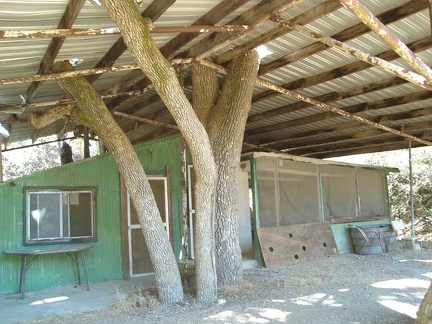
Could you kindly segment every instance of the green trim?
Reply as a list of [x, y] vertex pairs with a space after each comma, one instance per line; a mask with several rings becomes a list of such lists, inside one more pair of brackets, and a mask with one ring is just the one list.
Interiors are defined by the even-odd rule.
[[257, 172], [255, 159], [252, 156], [249, 161], [250, 161], [251, 179], [252, 198], [253, 206], [253, 214], [254, 224], [253, 229], [254, 241], [255, 257], [260, 263], [263, 263], [263, 258], [259, 241], [257, 233], [257, 229], [260, 228], [259, 219], [259, 212], [258, 191]]

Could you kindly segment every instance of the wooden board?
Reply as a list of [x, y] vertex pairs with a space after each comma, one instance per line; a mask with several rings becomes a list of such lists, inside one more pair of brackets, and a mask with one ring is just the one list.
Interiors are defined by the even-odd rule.
[[272, 267], [292, 264], [303, 261], [320, 258], [336, 254], [337, 252], [336, 243], [331, 230], [330, 222], [318, 222], [306, 224], [292, 225], [274, 227], [260, 228], [257, 231], [262, 253], [266, 267]]

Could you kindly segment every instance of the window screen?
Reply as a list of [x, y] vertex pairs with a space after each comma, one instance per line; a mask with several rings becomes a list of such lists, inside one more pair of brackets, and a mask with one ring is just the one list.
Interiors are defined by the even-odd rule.
[[94, 226], [95, 222], [94, 217], [94, 210], [93, 191], [62, 191], [48, 190], [44, 191], [27, 191], [27, 221], [26, 242], [55, 241], [84, 240], [93, 239], [95, 236]]
[[357, 173], [360, 199], [360, 216], [374, 216], [379, 215], [385, 217], [389, 216], [388, 206], [387, 191], [386, 172], [379, 170], [373, 170], [359, 169]]
[[286, 160], [279, 160], [278, 165], [280, 200], [280, 225], [291, 225], [308, 223], [313, 222], [320, 221], [318, 184], [317, 179], [317, 166], [309, 163], [303, 163]]
[[357, 215], [356, 210], [357, 201], [356, 200], [356, 193], [355, 170], [356, 169], [347, 167], [326, 165], [321, 166], [322, 187], [323, 197], [324, 215], [326, 220], [348, 217], [353, 217]]

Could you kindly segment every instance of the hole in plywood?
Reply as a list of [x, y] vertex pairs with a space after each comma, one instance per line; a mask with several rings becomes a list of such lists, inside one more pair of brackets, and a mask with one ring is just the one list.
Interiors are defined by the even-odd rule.
[[300, 257], [296, 254], [295, 256], [294, 254], [294, 258], [297, 259]]
[[272, 252], [274, 251], [273, 247], [269, 247], [269, 251]]
[[306, 251], [306, 246], [302, 246], [302, 250], [305, 251]]
[[327, 245], [324, 241], [323, 246], [323, 247], [327, 247]]
[[292, 238], [293, 237], [292, 233], [290, 233], [288, 234], [289, 238]]

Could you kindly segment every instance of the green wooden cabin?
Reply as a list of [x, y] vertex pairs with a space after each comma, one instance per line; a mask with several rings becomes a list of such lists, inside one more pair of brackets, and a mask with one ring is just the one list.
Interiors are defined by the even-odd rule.
[[[146, 254], [141, 232], [115, 164], [108, 153], [97, 157], [86, 159], [9, 181], [0, 184], [0, 251], [22, 248], [26, 246], [40, 246], [56, 244], [69, 244], [82, 241], [95, 243], [95, 247], [85, 252], [88, 274], [90, 282], [127, 278], [149, 274], [152, 270]], [[389, 169], [361, 167], [282, 155], [255, 153], [244, 157], [239, 168], [240, 199], [239, 212], [240, 241], [243, 252], [256, 252], [255, 227], [284, 225], [316, 221], [330, 221], [339, 252], [350, 252], [352, 248], [346, 221], [363, 223], [376, 222], [389, 222], [389, 214], [386, 175]], [[182, 221], [182, 183], [181, 142], [179, 136], [175, 135], [136, 145], [136, 151], [150, 179], [167, 232], [178, 260], [183, 260], [182, 243], [183, 232]], [[63, 255], [53, 254], [40, 257], [27, 272], [26, 290], [76, 284], [76, 270], [71, 260]], [[19, 256], [0, 253], [0, 293], [18, 292], [21, 260]], [[356, 201], [343, 205], [348, 195], [332, 200], [332, 194], [341, 195], [337, 188], [347, 179], [353, 182], [343, 187], [354, 185], [348, 196]], [[296, 197], [292, 210], [303, 210], [299, 213], [288, 212], [290, 204], [288, 197]], [[192, 189], [190, 185], [187, 189], [189, 204], [193, 204]], [[189, 220], [193, 225], [193, 206], [189, 206]], [[193, 236], [191, 236], [189, 253], [193, 258]], [[188, 171], [189, 185], [193, 178], [191, 174], [192, 168], [189, 164]], [[377, 213], [381, 214], [380, 220], [372, 220]], [[58, 212], [49, 211], [54, 206]], [[340, 182], [331, 184], [334, 179]], [[295, 175], [295, 179], [286, 178]]]

